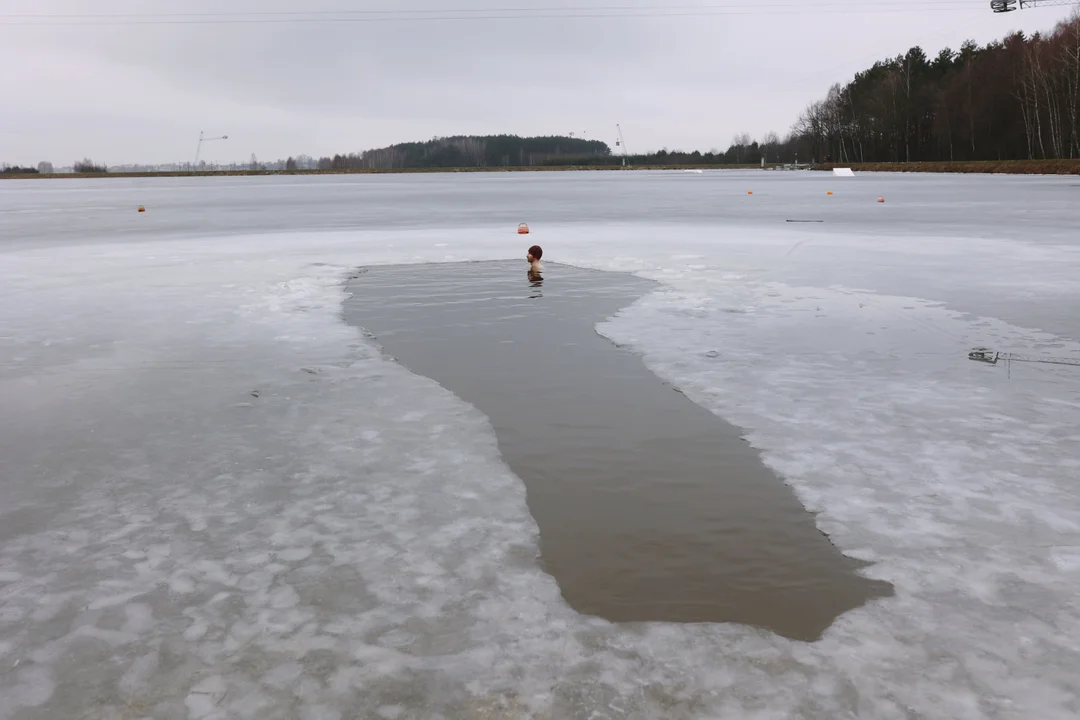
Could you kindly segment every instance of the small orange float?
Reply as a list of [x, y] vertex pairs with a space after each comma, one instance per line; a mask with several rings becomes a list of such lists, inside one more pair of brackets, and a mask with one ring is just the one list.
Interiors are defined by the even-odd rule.
[[884, 197], [879, 197], [877, 200], [878, 203], [885, 203], [885, 201]]
[[143, 213], [141, 212], [145, 212], [145, 207], [141, 205], [139, 206], [138, 207], [138, 212]]

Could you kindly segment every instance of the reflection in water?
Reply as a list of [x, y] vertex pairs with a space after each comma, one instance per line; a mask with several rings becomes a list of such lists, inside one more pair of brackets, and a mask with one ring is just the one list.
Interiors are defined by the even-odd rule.
[[527, 273], [528, 280], [531, 288], [535, 289], [535, 293], [529, 296], [530, 299], [538, 298], [543, 296], [542, 288], [543, 284], [543, 277], [541, 273], [534, 271], [530, 269]]
[[[412, 371], [429, 377], [488, 415], [504, 459], [526, 485], [528, 505], [540, 531], [542, 567], [556, 578], [567, 602], [577, 611], [617, 622], [736, 622], [767, 628], [790, 638], [814, 641], [841, 614], [873, 598], [891, 595], [891, 586], [857, 573], [866, 564], [843, 556], [818, 529], [791, 489], [765, 467], [736, 429], [657, 379], [637, 356], [619, 348], [597, 333], [595, 326], [656, 287], [652, 283], [626, 275], [556, 265], [547, 279], [543, 303], [526, 302], [517, 265], [496, 262], [373, 267], [350, 282], [344, 317], [366, 328], [383, 348]], [[529, 275], [529, 297], [540, 297], [542, 278]]]

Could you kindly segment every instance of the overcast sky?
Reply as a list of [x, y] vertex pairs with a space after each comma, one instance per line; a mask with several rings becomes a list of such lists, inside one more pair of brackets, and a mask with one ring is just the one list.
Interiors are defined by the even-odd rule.
[[[879, 58], [895, 55], [918, 43], [932, 56], [944, 46], [958, 47], [968, 37], [984, 43], [1015, 30], [1048, 30], [1072, 8], [1048, 7], [995, 15], [986, 0], [667, 0], [417, 0], [369, 2], [362, 0], [0, 0], [0, 162], [33, 164], [46, 159], [61, 167], [85, 156], [109, 164], [192, 160], [200, 130], [230, 138], [204, 147], [203, 158], [216, 162], [248, 159], [252, 153], [265, 161], [303, 153], [317, 156], [451, 134], [582, 134], [614, 144], [616, 123], [621, 123], [630, 151], [726, 148], [736, 132], [784, 134], [806, 104]], [[132, 18], [27, 18], [14, 15], [105, 14], [137, 14], [158, 24], [132, 24]], [[345, 9], [351, 21], [310, 22], [334, 16], [315, 13]], [[437, 19], [401, 19], [418, 10], [433, 10]], [[206, 16], [146, 18], [159, 13], [218, 13]], [[648, 17], [631, 17], [628, 10], [595, 10], [611, 6], [636, 7]], [[524, 18], [523, 7], [556, 17]], [[392, 12], [361, 16], [358, 10]]]

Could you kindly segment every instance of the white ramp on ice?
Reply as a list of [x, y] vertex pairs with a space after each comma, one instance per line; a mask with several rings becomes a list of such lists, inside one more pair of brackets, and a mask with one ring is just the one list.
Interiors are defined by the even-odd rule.
[[850, 168], [833, 168], [833, 172], [834, 176], [849, 177], [853, 177], [855, 172]]

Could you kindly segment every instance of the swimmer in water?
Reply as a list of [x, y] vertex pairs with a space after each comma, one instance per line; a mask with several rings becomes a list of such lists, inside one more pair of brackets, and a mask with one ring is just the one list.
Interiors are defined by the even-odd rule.
[[527, 255], [527, 261], [531, 264], [528, 273], [530, 279], [539, 278], [543, 270], [540, 260], [543, 254], [542, 247], [535, 245], [529, 248]]

